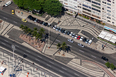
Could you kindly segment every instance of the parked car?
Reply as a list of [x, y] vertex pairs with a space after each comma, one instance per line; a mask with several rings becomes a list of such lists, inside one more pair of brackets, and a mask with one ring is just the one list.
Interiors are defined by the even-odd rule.
[[101, 58], [106, 61], [108, 61], [108, 58], [107, 58], [103, 56]]
[[59, 31], [59, 27], [56, 27], [56, 31]]
[[43, 24], [43, 21], [40, 21], [40, 24]]
[[36, 22], [37, 22], [38, 19], [37, 18], [33, 21]]
[[73, 33], [72, 36], [73, 39], [75, 37], [75, 33]]
[[48, 27], [52, 26], [50, 25], [52, 24], [48, 23]]
[[81, 37], [80, 39], [82, 42], [83, 38], [83, 37]]
[[77, 39], [78, 35], [75, 35], [75, 39]]
[[73, 43], [73, 39], [68, 39], [69, 42]]
[[90, 45], [92, 42], [92, 40], [89, 40], [88, 44]]
[[88, 39], [84, 38], [83, 41], [84, 42]]
[[32, 16], [32, 20], [35, 21], [37, 19], [33, 17]]
[[63, 29], [62, 28], [61, 33], [64, 33], [66, 31]]
[[57, 25], [53, 26], [53, 29], [56, 29], [57, 26], [55, 26]]
[[40, 20], [39, 19], [35, 22], [40, 23]]
[[67, 30], [65, 30], [64, 34], [68, 33], [67, 32]]
[[83, 47], [84, 47], [84, 45], [79, 43], [78, 42], [78, 46]]
[[78, 36], [77, 39], [79, 40], [81, 37], [82, 36]]
[[89, 41], [88, 38], [85, 42], [86, 43], [90, 42]]
[[59, 28], [59, 32], [61, 32], [62, 28]]
[[67, 31], [67, 35], [70, 35], [71, 32], [69, 31]]
[[7, 2], [6, 2], [5, 6], [8, 6], [13, 2], [9, 1]]
[[72, 36], [73, 32], [72, 32], [68, 35]]
[[42, 25], [47, 26], [49, 24], [46, 22]]

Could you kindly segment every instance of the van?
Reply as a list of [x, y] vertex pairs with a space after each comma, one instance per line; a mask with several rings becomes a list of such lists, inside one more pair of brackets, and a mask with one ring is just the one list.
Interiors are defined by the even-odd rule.
[[7, 2], [6, 2], [5, 6], [7, 6], [11, 4], [13, 2], [9, 1]]
[[90, 45], [92, 42], [92, 40], [89, 40], [88, 44]]

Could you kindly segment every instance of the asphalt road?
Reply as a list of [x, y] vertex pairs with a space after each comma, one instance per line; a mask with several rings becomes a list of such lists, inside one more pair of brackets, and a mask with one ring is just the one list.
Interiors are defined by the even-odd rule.
[[[68, 39], [62, 36], [60, 36], [56, 39], [59, 40], [62, 42], [65, 42], [73, 47], [70, 48], [75, 51], [71, 52], [78, 55], [78, 53], [79, 53], [86, 56], [90, 58], [94, 61], [100, 62], [100, 63], [104, 64], [105, 63], [102, 59], [101, 61], [101, 56], [106, 56], [109, 60], [109, 62], [113, 63], [115, 66], [116, 64], [114, 61], [116, 60], [115, 55], [110, 55], [112, 56], [105, 54], [101, 53], [97, 51], [87, 47], [83, 48], [76, 46], [78, 45], [74, 43], [74, 44], [69, 43], [67, 40]], [[9, 14], [0, 10], [0, 18], [4, 20], [17, 26], [20, 27], [21, 24], [27, 25], [29, 27], [33, 29], [35, 27], [37, 27], [39, 30], [41, 27], [34, 24], [28, 22], [26, 23], [22, 22], [21, 19], [14, 15]], [[50, 36], [50, 40], [54, 41], [52, 40], [54, 40], [54, 37], [55, 39], [57, 35], [55, 34], [57, 33], [50, 32], [51, 38]], [[77, 50], [80, 49], [83, 51], [84, 51], [84, 53]], [[49, 31], [45, 29], [46, 34], [47, 32]], [[55, 42], [57, 42], [56, 40]]]
[[1, 46], [11, 51], [12, 51], [12, 47], [11, 49], [12, 44], [16, 46], [16, 48], [15, 53], [21, 56], [23, 56], [25, 54], [27, 59], [28, 59], [34, 62], [35, 63], [36, 63], [54, 72], [64, 77], [81, 77], [79, 76], [84, 77], [85, 77], [87, 76], [70, 68], [62, 64], [60, 64], [60, 63], [53, 60], [39, 53], [37, 53], [37, 52], [30, 49], [15, 42], [8, 39], [8, 38], [1, 36], [0, 37], [0, 46]]

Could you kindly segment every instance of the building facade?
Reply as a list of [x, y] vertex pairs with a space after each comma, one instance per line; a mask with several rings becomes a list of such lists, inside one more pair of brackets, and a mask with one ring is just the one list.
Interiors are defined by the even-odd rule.
[[110, 23], [108, 24], [115, 25], [116, 27], [116, 0], [59, 0], [64, 6], [65, 9], [69, 9], [67, 10], [70, 11], [72, 13], [78, 13], [83, 15], [89, 17], [89, 19], [94, 21], [98, 21], [102, 23]]

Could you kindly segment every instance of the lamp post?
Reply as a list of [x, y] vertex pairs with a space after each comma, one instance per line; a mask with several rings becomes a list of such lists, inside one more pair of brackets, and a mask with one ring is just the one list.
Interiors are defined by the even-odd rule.
[[14, 72], [14, 55], [15, 47], [16, 46], [12, 45], [13, 53], [13, 74]]

